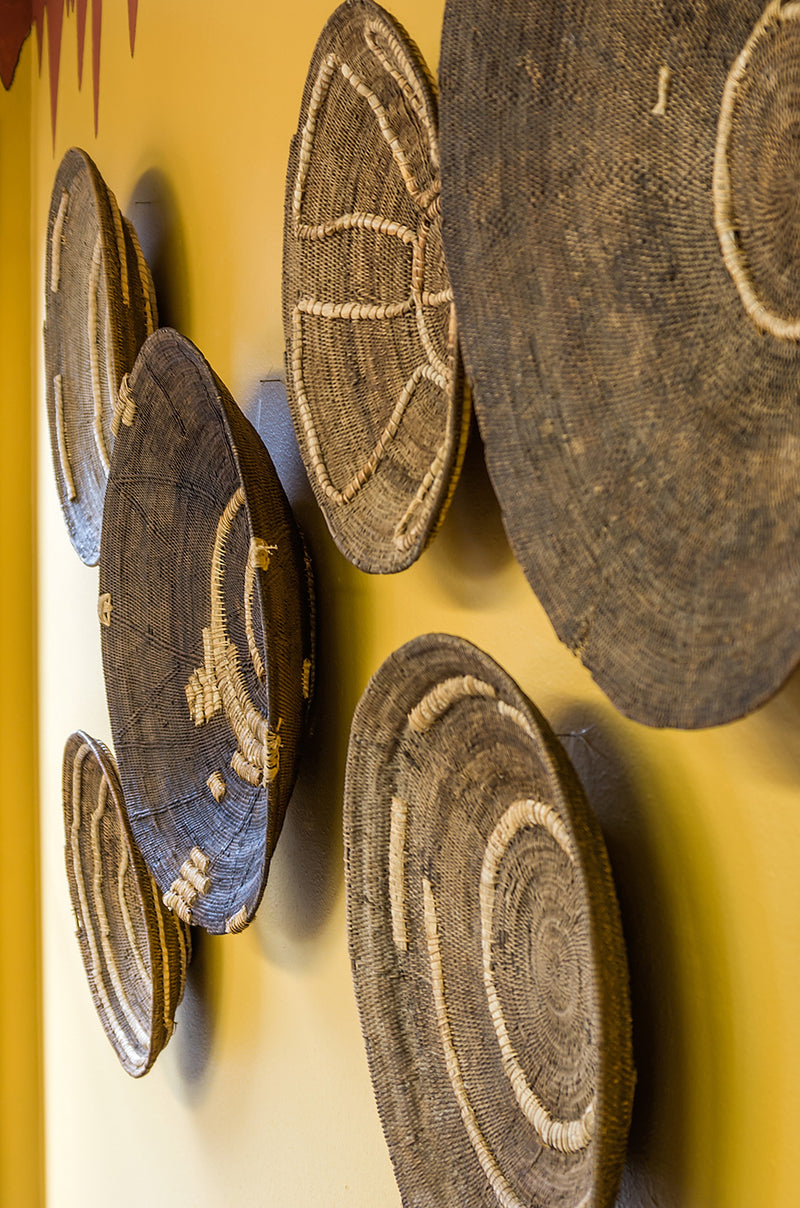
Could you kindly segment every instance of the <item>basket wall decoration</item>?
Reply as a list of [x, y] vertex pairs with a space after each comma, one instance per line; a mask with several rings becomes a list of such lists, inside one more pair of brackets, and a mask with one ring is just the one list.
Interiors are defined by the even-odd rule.
[[297, 771], [301, 741], [313, 685], [312, 577], [305, 547], [266, 448], [194, 344], [170, 329], [160, 329], [146, 342], [130, 376], [131, 425], [121, 429], [114, 449], [104, 511], [99, 604], [104, 672], [113, 733], [132, 830], [168, 904], [184, 918], [212, 932], [240, 931], [250, 922], [260, 900]]
[[288, 167], [284, 236], [283, 304], [289, 399], [298, 442], [313, 490], [339, 550], [364, 571], [384, 573], [402, 570], [418, 557], [441, 522], [460, 468], [468, 426], [452, 296], [441, 240], [440, 183], [436, 101], [432, 80], [416, 46], [389, 14], [370, 0], [348, 0], [334, 12], [322, 32], [311, 62]]
[[544, 719], [492, 659], [462, 639], [426, 634], [395, 652], [373, 676], [355, 711], [348, 752], [345, 791], [345, 843], [348, 935], [355, 988], [377, 1104], [405, 1207], [473, 1205], [612, 1205], [622, 1171], [634, 1084], [627, 968], [618, 910], [603, 840], [571, 765]]
[[691, 728], [725, 722], [753, 710], [781, 685], [800, 657], [800, 488], [797, 472], [800, 426], [800, 225], [796, 129], [800, 116], [800, 10], [796, 4], [734, 0], [721, 16], [717, 4], [647, 5], [621, 0], [590, 6], [567, 0], [452, 0], [446, 5], [440, 65], [443, 233], [464, 350], [489, 469], [513, 549], [560, 637], [580, 658], [619, 709], [645, 724]]

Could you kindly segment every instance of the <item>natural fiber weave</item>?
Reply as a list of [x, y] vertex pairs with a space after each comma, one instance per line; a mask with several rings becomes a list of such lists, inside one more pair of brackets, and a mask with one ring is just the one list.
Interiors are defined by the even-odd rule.
[[183, 995], [191, 952], [191, 930], [164, 906], [157, 888], [131, 835], [114, 759], [103, 744], [80, 731], [71, 735], [65, 746], [63, 765], [63, 796], [66, 868], [81, 953], [95, 1006], [107, 1036], [126, 1072], [137, 1078], [148, 1071], [172, 1034], [176, 1009]]
[[744, 715], [777, 689], [800, 656], [800, 407], [800, 155], [800, 5], [746, 1], [649, 4], [618, 0], [588, 6], [575, 0], [452, 0], [446, 7], [440, 71], [444, 236], [464, 347], [489, 467], [514, 551], [561, 639], [580, 657], [619, 709], [642, 722], [691, 728]]
[[311, 578], [304, 547], [271, 460], [256, 433], [194, 345], [170, 329], [160, 329], [146, 342], [131, 374], [128, 392], [132, 424], [121, 428], [114, 450], [103, 519], [99, 610], [108, 701], [121, 778], [134, 834], [167, 902], [183, 918], [216, 933], [243, 930], [258, 906], [295, 778], [312, 681]]
[[46, 250], [45, 299], [46, 320], [44, 333], [47, 403], [52, 455], [58, 492], [72, 544], [84, 562], [92, 566], [98, 562], [104, 493], [116, 427], [115, 413], [120, 382], [132, 366], [141, 345], [158, 324], [153, 282], [131, 223], [121, 215], [117, 202], [88, 155], [75, 147], [66, 153], [58, 170], [51, 199]]
[[383, 573], [403, 570], [417, 558], [441, 522], [460, 468], [467, 428], [452, 295], [442, 250], [437, 116], [433, 85], [419, 51], [392, 17], [370, 0], [347, 0], [331, 16], [321, 35], [311, 63], [288, 167], [284, 244], [283, 310], [287, 352], [287, 388], [298, 441], [312, 487], [338, 548], [364, 571]]
[[487, 656], [460, 638], [429, 634], [412, 641], [390, 657], [373, 677], [356, 710], [351, 733], [345, 783], [345, 846], [349, 943], [355, 987], [377, 1103], [405, 1208], [432, 1208], [612, 1205], [624, 1158], [633, 1086], [627, 971], [618, 910], [602, 837], [568, 759], [546, 723], [504, 672]]

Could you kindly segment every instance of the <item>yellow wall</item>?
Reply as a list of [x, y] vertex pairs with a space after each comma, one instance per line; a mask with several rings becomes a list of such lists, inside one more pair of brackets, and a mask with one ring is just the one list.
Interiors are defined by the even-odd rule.
[[[66, 18], [58, 124], [53, 149], [48, 84], [37, 76], [29, 43], [12, 94], [0, 97], [2, 254], [3, 506], [27, 490], [27, 466], [9, 456], [8, 432], [26, 449], [31, 347], [39, 418], [44, 416], [39, 333], [44, 232], [53, 173], [65, 148], [78, 143], [91, 153], [153, 254], [166, 317], [197, 343], [247, 411], [267, 424], [268, 441], [317, 560], [321, 621], [320, 692], [315, 725], [262, 908], [243, 936], [201, 939], [174, 1041], [142, 1084], [123, 1076], [94, 1015], [75, 944], [63, 866], [59, 767], [64, 739], [78, 725], [109, 740], [95, 608], [98, 573], [79, 564], [66, 537], [53, 484], [45, 425], [39, 421], [39, 667], [46, 1184], [51, 1208], [128, 1204], [394, 1206], [399, 1200], [374, 1107], [352, 993], [345, 940], [340, 801], [349, 718], [367, 678], [393, 648], [423, 630], [447, 630], [474, 640], [501, 662], [563, 734], [608, 836], [630, 954], [639, 1080], [630, 1155], [619, 1202], [627, 1208], [794, 1208], [798, 1201], [794, 1140], [800, 1129], [797, 936], [800, 932], [800, 679], [796, 676], [766, 708], [744, 722], [704, 733], [652, 732], [621, 718], [556, 638], [509, 552], [478, 449], [473, 442], [453, 507], [436, 542], [413, 569], [391, 579], [370, 578], [350, 568], [335, 552], [303, 479], [285, 412], [275, 413], [262, 380], [281, 375], [280, 260], [285, 162], [308, 62], [331, 2], [211, 4], [210, 0], [141, 0], [135, 58], [129, 58], [124, 4], [104, 8], [99, 137], [94, 137], [90, 86], [77, 91], [75, 17]], [[25, 526], [4, 521], [7, 567], [18, 557], [24, 581], [1, 633], [11, 651], [13, 701], [3, 698], [4, 767], [17, 779], [3, 799], [3, 937], [11, 915], [29, 929], [21, 946], [33, 952], [33, 742]], [[398, 0], [393, 8], [435, 66], [442, 2]], [[7, 273], [33, 274], [32, 315], [8, 296]], [[16, 1122], [34, 1141], [19, 1150], [24, 1171], [39, 1166], [34, 1113]], [[9, 217], [24, 215], [31, 190], [31, 253], [8, 232]], [[7, 828], [19, 838], [25, 857], [10, 880]], [[31, 960], [25, 953], [25, 1003], [33, 1004]], [[4, 986], [4, 1053], [9, 998]]]

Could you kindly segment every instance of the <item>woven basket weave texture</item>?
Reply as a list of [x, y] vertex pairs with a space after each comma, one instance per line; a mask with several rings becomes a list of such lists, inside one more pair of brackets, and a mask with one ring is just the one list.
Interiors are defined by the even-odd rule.
[[378, 1107], [405, 1208], [462, 1205], [612, 1205], [624, 1158], [633, 1087], [627, 968], [616, 899], [601, 834], [566, 755], [547, 724], [498, 665], [466, 641], [445, 635], [425, 635], [391, 655], [371, 680], [354, 715], [346, 768], [345, 835], [348, 934], [355, 988]]
[[491, 476], [514, 552], [559, 634], [623, 713], [647, 724], [692, 727], [719, 723], [747, 713], [778, 689], [800, 655], [800, 477], [800, 188], [800, 8], [747, 1], [651, 4], [621, 0], [590, 6], [571, 0], [454, 0], [446, 6], [440, 69], [444, 237], [463, 345]]
[[172, 1035], [176, 1009], [183, 995], [191, 952], [191, 930], [162, 904], [160, 893], [143, 860], [130, 831], [114, 758], [102, 744], [79, 730], [66, 741], [63, 762], [63, 797], [66, 869], [80, 948], [95, 1008], [123, 1068], [133, 1077], [145, 1075]]
[[467, 427], [452, 294], [442, 249], [437, 114], [433, 85], [423, 60], [403, 29], [372, 0], [348, 0], [335, 11], [322, 32], [311, 63], [288, 167], [284, 239], [283, 309], [287, 352], [287, 385], [296, 433], [311, 484], [338, 548], [362, 570], [384, 573], [402, 570], [417, 558], [441, 522], [460, 468]]
[[121, 379], [132, 367], [140, 347], [159, 322], [152, 279], [132, 224], [121, 213], [117, 202], [88, 154], [74, 147], [65, 154], [58, 169], [51, 198], [46, 249], [45, 306], [46, 317], [44, 333], [47, 407], [54, 472], [61, 506], [73, 546], [87, 565], [98, 562], [104, 494], [115, 433], [122, 418], [117, 410]]
[[168, 903], [186, 919], [213, 932], [240, 931], [250, 922], [263, 892], [271, 856], [294, 783], [312, 684], [311, 572], [304, 546], [268, 453], [255, 432], [195, 346], [171, 329], [160, 329], [145, 343], [129, 380], [135, 415], [131, 426], [121, 429], [114, 451], [104, 513], [99, 605], [107, 695], [121, 777], [134, 833]]

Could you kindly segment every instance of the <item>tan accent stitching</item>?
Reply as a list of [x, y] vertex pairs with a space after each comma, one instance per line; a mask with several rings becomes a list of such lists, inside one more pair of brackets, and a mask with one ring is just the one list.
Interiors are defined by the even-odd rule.
[[209, 867], [209, 859], [199, 848], [194, 847], [180, 869], [179, 874], [163, 897], [164, 904], [176, 913], [185, 923], [190, 924], [192, 920], [192, 908], [198, 897], [207, 894], [210, 888], [210, 878], [206, 875]]
[[470, 675], [449, 678], [438, 683], [426, 694], [408, 714], [409, 729], [417, 733], [423, 733], [430, 729], [451, 707], [461, 699], [480, 697], [496, 700], [496, 690], [489, 684]]
[[131, 233], [136, 254], [138, 270], [144, 299], [146, 327], [148, 335], [152, 334], [155, 328], [155, 321], [156, 307], [151, 275], [135, 232], [132, 227]]
[[785, 21], [800, 19], [800, 4], [793, 3], [783, 6], [780, 0], [771, 0], [729, 72], [723, 92], [717, 129], [712, 186], [715, 225], [725, 265], [738, 291], [746, 312], [757, 327], [778, 339], [789, 341], [800, 340], [800, 318], [786, 319], [773, 312], [757, 293], [744, 252], [739, 243], [738, 226], [733, 204], [728, 158], [728, 146], [733, 124], [733, 114], [737, 91], [748, 67], [757, 43]]
[[53, 379], [57, 445], [61, 467], [69, 500], [74, 500], [77, 495], [67, 448], [64, 417], [63, 400], [63, 382], [62, 375], [58, 374]]
[[110, 467], [102, 426], [103, 410], [103, 402], [100, 382], [98, 314], [98, 295], [102, 254], [101, 236], [98, 235], [92, 257], [87, 305], [87, 319], [90, 366], [94, 407], [93, 430], [96, 447], [107, 475]]
[[482, 1132], [468, 1095], [453, 1042], [446, 999], [435, 901], [431, 885], [427, 878], [423, 878], [423, 897], [425, 928], [431, 975], [431, 985], [440, 1040], [443, 1049], [448, 1077], [457, 1101], [464, 1126], [476, 1156], [501, 1208], [526, 1208], [508, 1183]]
[[133, 425], [136, 413], [136, 402], [130, 390], [130, 377], [127, 372], [121, 379], [114, 409], [111, 427], [114, 438], [118, 435], [121, 422], [129, 427]]
[[50, 288], [52, 292], [57, 292], [60, 284], [60, 273], [61, 253], [63, 242], [63, 229], [69, 201], [69, 194], [67, 190], [63, 190], [51, 237], [51, 259]]
[[665, 65], [660, 68], [658, 84], [658, 96], [656, 104], [651, 110], [651, 114], [655, 116], [665, 116], [666, 114], [672, 79], [672, 74], [670, 68]]
[[[417, 84], [416, 73], [398, 40], [388, 27], [373, 19], [367, 21], [365, 28], [365, 43], [378, 60], [383, 68], [396, 82], [420, 121], [425, 127], [429, 140], [432, 160], [438, 169], [438, 135], [432, 125], [425, 96]], [[385, 42], [394, 59], [394, 65], [375, 40], [376, 35], [380, 36]]]
[[226, 783], [220, 771], [213, 771], [206, 782], [209, 789], [216, 802], [220, 802], [224, 796], [226, 791]]
[[412, 524], [416, 513], [420, 510], [432, 488], [441, 477], [444, 466], [447, 449], [447, 441], [440, 445], [435, 457], [418, 488], [409, 506], [394, 530], [394, 542], [399, 549], [406, 550], [412, 546], [417, 539], [420, 524]]
[[391, 803], [388, 871], [393, 941], [399, 951], [407, 951], [408, 945], [405, 904], [405, 854], [407, 827], [408, 803], [404, 799], [393, 797]]
[[226, 932], [232, 934], [243, 932], [248, 925], [247, 910], [247, 906], [242, 906], [238, 912], [227, 920], [226, 925]]
[[501, 817], [488, 839], [482, 866], [479, 889], [484, 983], [490, 1013], [501, 1052], [503, 1067], [521, 1110], [546, 1146], [566, 1154], [574, 1154], [586, 1148], [593, 1137], [594, 1107], [591, 1102], [578, 1119], [566, 1122], [553, 1118], [528, 1083], [509, 1036], [494, 979], [492, 952], [492, 928], [497, 876], [503, 856], [514, 837], [521, 829], [539, 827], [545, 829], [572, 863], [573, 857], [571, 841], [563, 821], [554, 808], [540, 801], [522, 800], [513, 803]]
[[304, 699], [307, 700], [310, 698], [310, 689], [312, 666], [311, 658], [306, 658], [303, 663], [302, 670], [302, 694]]
[[102, 593], [98, 599], [98, 617], [102, 625], [109, 627], [111, 623], [111, 616], [113, 609], [112, 599], [110, 593]]
[[252, 609], [256, 570], [268, 571], [271, 554], [277, 551], [278, 546], [268, 544], [260, 538], [255, 537], [251, 539], [245, 572], [244, 593], [245, 626], [249, 651], [255, 672], [259, 680], [265, 681], [265, 668], [255, 638]]
[[[204, 666], [193, 671], [185, 689], [188, 706], [195, 725], [202, 725], [222, 707], [237, 740], [238, 748], [231, 760], [231, 767], [248, 785], [267, 784], [274, 780], [279, 770], [281, 739], [279, 733], [281, 721], [271, 731], [266, 719], [256, 708], [249, 696], [240, 667], [238, 650], [228, 637], [223, 590], [226, 548], [234, 520], [244, 503], [244, 491], [240, 486], [227, 504], [218, 523], [211, 568], [211, 625], [203, 630]], [[259, 541], [253, 557], [262, 560], [272, 548]], [[245, 583], [245, 598], [249, 594]]]

